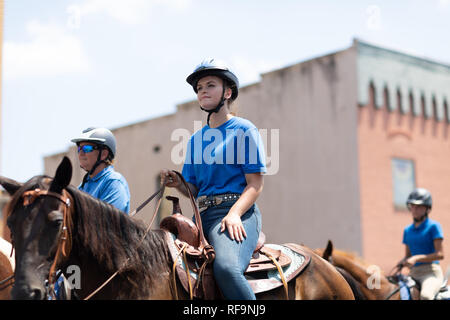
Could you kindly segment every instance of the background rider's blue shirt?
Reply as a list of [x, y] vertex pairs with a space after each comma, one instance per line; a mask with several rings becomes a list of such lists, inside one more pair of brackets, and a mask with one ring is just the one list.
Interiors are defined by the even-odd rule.
[[186, 158], [183, 168], [182, 173], [186, 181], [196, 186], [199, 191], [197, 197], [204, 195], [208, 196], [212, 195], [230, 193], [236, 193], [241, 194], [247, 185], [245, 178], [245, 174], [252, 173], [266, 173], [264, 146], [258, 130], [250, 121], [239, 117], [233, 117], [217, 128], [211, 128], [207, 125], [192, 135], [188, 143]]
[[119, 173], [114, 170], [113, 166], [108, 166], [93, 177], [88, 177], [86, 182], [83, 188], [81, 188], [81, 183], [78, 189], [88, 193], [94, 197], [99, 199], [112, 205], [128, 214], [129, 213], [130, 195], [128, 184], [124, 177]]
[[[434, 243], [434, 239], [443, 239], [443, 232], [440, 223], [431, 219], [427, 218], [416, 228], [413, 223], [404, 229], [403, 238], [403, 244], [408, 245], [410, 251], [412, 256], [420, 254], [430, 254], [435, 252]], [[414, 265], [416, 266], [423, 264], [419, 262]], [[440, 262], [436, 260], [432, 262], [437, 264]]]

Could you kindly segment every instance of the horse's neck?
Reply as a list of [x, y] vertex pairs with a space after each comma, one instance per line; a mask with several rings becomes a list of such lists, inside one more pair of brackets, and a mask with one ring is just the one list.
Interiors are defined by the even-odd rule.
[[373, 276], [378, 277], [379, 282], [383, 286], [387, 286], [390, 284], [386, 277], [385, 277], [379, 273], [370, 272], [371, 266], [366, 266], [355, 261], [347, 257], [335, 257], [335, 263], [339, 266], [347, 270], [352, 276], [361, 281], [366, 281]]
[[[150, 251], [154, 253], [156, 257], [149, 261], [146, 270], [138, 269], [147, 274], [151, 279], [140, 273], [134, 279], [125, 279], [120, 276], [120, 270], [122, 266], [128, 269], [125, 265], [118, 266], [116, 270], [111, 270], [106, 267], [104, 263], [91, 254], [83, 254], [79, 256], [72, 255], [69, 263], [79, 265], [82, 278], [81, 283], [81, 289], [79, 292], [79, 297], [84, 298], [105, 283], [114, 272], [119, 271], [119, 274], [111, 280], [111, 285], [120, 287], [129, 285], [130, 280], [144, 286], [152, 282], [151, 289], [147, 295], [139, 293], [139, 295], [130, 297], [133, 299], [156, 299], [160, 300], [173, 299], [174, 295], [173, 292], [171, 268], [171, 261], [164, 261], [163, 257], [157, 255], [156, 251], [164, 250], [154, 243], [147, 252], [148, 255]], [[118, 296], [118, 292], [109, 285], [101, 289], [93, 298], [96, 299], [114, 299], [121, 298], [130, 299], [124, 294]], [[82, 252], [90, 252], [89, 248], [83, 247], [78, 247], [79, 243], [77, 240], [75, 249], [79, 249]], [[122, 261], [129, 265], [133, 265], [133, 261]], [[163, 270], [165, 271], [152, 273], [151, 270]], [[151, 230], [148, 236], [156, 231]]]
[[[347, 270], [352, 276], [363, 284], [363, 287], [367, 294], [374, 295], [376, 299], [382, 299], [390, 293], [396, 289], [396, 286], [388, 281], [388, 279], [379, 273], [371, 273], [369, 268], [347, 257], [335, 257], [335, 263], [341, 267]], [[373, 288], [368, 287], [373, 285]], [[373, 277], [373, 281], [371, 281]]]
[[369, 276], [367, 272], [367, 268], [350, 259], [350, 258], [338, 256], [333, 256], [334, 262], [336, 265], [346, 270], [356, 279], [360, 280], [360, 281], [364, 280], [365, 282]]

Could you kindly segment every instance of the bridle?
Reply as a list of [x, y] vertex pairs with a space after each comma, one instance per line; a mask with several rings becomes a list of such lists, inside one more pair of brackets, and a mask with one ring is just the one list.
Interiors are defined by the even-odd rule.
[[31, 205], [37, 198], [42, 197], [52, 197], [62, 202], [63, 206], [63, 223], [57, 247], [55, 256], [51, 265], [48, 277], [48, 285], [50, 290], [50, 294], [54, 296], [54, 292], [53, 288], [56, 281], [56, 267], [58, 262], [62, 256], [67, 258], [70, 252], [72, 243], [70, 226], [71, 218], [68, 212], [71, 206], [71, 202], [69, 197], [65, 191], [63, 190], [62, 194], [61, 194], [47, 190], [42, 190], [36, 187], [36, 189], [24, 192], [21, 197], [23, 198], [23, 204], [25, 207]]

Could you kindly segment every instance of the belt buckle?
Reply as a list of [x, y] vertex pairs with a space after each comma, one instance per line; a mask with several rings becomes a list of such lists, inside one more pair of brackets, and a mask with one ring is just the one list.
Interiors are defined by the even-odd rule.
[[223, 201], [224, 200], [220, 197], [214, 197], [214, 205], [220, 205]]
[[204, 205], [206, 198], [206, 196], [201, 196], [197, 198], [197, 203], [199, 207], [202, 207], [202, 205], [205, 206], [205, 203]]

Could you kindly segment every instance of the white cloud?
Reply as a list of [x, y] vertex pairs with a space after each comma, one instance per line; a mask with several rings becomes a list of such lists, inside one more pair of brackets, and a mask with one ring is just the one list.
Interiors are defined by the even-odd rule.
[[68, 7], [68, 12], [73, 14], [76, 20], [77, 14], [81, 19], [81, 17], [94, 14], [105, 14], [125, 24], [140, 24], [147, 20], [152, 8], [157, 5], [166, 6], [174, 9], [181, 10], [185, 9], [191, 2], [191, 0], [111, 0], [84, 0], [86, 1], [79, 5], [72, 5]]
[[70, 73], [76, 73], [87, 72], [89, 69], [89, 62], [83, 51], [83, 49], [80, 39], [73, 35], [68, 33], [65, 29], [55, 25], [46, 25], [36, 21], [32, 21], [26, 25], [27, 32], [31, 39], [29, 42], [16, 42], [8, 41], [4, 43], [4, 68], [5, 78], [14, 78], [34, 76], [52, 76]]

